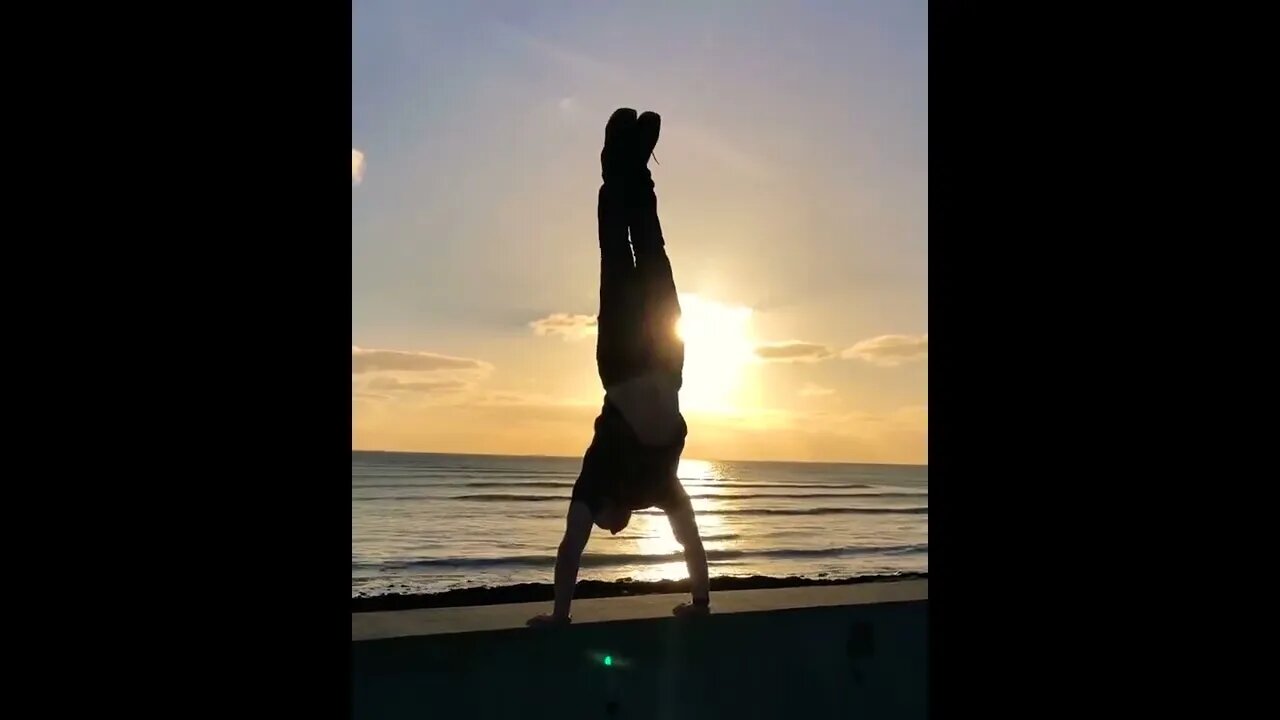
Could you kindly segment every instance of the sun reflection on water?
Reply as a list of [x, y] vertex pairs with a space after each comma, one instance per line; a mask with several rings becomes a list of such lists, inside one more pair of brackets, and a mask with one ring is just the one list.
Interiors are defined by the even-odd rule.
[[681, 480], [706, 481], [724, 480], [724, 474], [721, 468], [716, 464], [708, 461], [688, 458], [681, 458], [676, 474]]
[[[687, 568], [681, 554], [682, 548], [675, 538], [665, 514], [634, 514], [626, 533], [629, 537], [616, 551], [647, 556], [672, 556], [671, 562], [637, 565], [628, 569], [627, 574], [637, 581], [668, 579], [683, 579], [688, 577]], [[709, 551], [726, 549], [737, 545], [725, 530], [721, 510], [732, 507], [731, 498], [725, 491], [729, 488], [715, 488], [716, 495], [693, 497], [692, 502], [700, 534], [704, 539], [704, 547]], [[725, 480], [724, 469], [718, 464], [703, 460], [683, 458], [676, 472], [681, 482], [701, 496], [708, 488], [695, 487], [706, 483], [709, 487], [716, 481]], [[705, 540], [709, 537], [720, 538], [713, 540]]]

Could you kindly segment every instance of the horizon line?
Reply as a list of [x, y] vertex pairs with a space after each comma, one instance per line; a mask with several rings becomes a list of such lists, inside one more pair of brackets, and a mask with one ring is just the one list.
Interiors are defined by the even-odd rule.
[[[427, 455], [449, 455], [469, 457], [493, 457], [555, 459], [582, 459], [578, 456], [547, 455], [531, 454], [507, 453], [451, 452], [414, 450], [368, 449], [352, 447], [351, 452], [394, 454]], [[683, 459], [710, 462], [741, 463], [779, 463], [802, 464], [882, 466], [891, 467], [914, 467], [927, 468], [929, 463], [906, 463], [846, 461], [786, 460], [770, 460], [712, 459], [689, 457]]]

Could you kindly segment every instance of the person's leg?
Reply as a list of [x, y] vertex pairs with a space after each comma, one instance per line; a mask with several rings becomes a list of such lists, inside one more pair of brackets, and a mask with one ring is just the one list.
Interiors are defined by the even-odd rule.
[[675, 331], [681, 311], [671, 265], [665, 250], [665, 242], [657, 212], [657, 200], [647, 161], [656, 144], [660, 127], [660, 117], [655, 113], [647, 112], [638, 117], [637, 130], [638, 177], [627, 190], [627, 218], [634, 250], [636, 269], [644, 299], [644, 319], [652, 364], [656, 369], [673, 374], [679, 380], [683, 368], [684, 344]]
[[627, 187], [632, 180], [628, 168], [633, 151], [636, 114], [634, 110], [623, 108], [614, 112], [606, 125], [605, 142], [601, 157], [603, 183], [598, 194], [598, 231], [601, 265], [596, 357], [599, 375], [606, 388], [625, 379], [636, 369], [635, 353], [638, 343], [637, 325], [641, 311], [637, 280], [627, 222]]

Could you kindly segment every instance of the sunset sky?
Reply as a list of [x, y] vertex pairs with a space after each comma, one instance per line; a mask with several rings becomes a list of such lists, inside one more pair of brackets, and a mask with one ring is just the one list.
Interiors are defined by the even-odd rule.
[[664, 125], [653, 168], [667, 244], [684, 304], [687, 359], [682, 404], [691, 429], [685, 456], [709, 459], [927, 463], [928, 146], [927, 3], [916, 0], [805, 2], [435, 2], [358, 0], [353, 3], [352, 160], [352, 350], [353, 448], [580, 456], [603, 398], [593, 355], [598, 272], [595, 208], [604, 121], [618, 105], [661, 112]]

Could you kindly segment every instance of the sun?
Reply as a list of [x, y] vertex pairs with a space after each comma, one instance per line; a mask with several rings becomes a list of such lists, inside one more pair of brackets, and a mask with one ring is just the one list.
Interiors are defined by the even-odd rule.
[[744, 379], [745, 369], [753, 362], [755, 346], [752, 330], [752, 310], [747, 307], [731, 305], [703, 298], [697, 295], [681, 293], [680, 298], [682, 316], [676, 327], [677, 334], [685, 341], [684, 379], [680, 404], [687, 409], [710, 412], [728, 412], [734, 410], [736, 397]]

